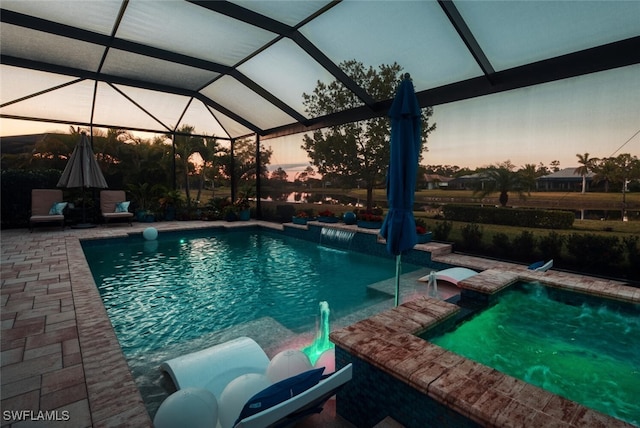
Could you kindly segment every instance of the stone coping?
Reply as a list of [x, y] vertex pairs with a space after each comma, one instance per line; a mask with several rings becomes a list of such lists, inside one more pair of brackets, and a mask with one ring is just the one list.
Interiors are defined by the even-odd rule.
[[[432, 326], [456, 314], [460, 309], [457, 305], [427, 297], [421, 297], [332, 333], [329, 337], [338, 347], [380, 369], [433, 399], [484, 426], [555, 426], [580, 427], [589, 426], [616, 427], [631, 427], [631, 425], [561, 397], [446, 350], [417, 336]], [[573, 289], [592, 294], [640, 304], [640, 289], [629, 287], [617, 282], [549, 271], [545, 273], [528, 271], [524, 268], [511, 271], [491, 269], [468, 278], [461, 287], [493, 294], [517, 280], [539, 280], [560, 288]]]
[[524, 281], [529, 282], [538, 281], [544, 285], [564, 290], [573, 291], [614, 300], [640, 304], [640, 288], [630, 287], [619, 281], [589, 277], [572, 273], [555, 271], [537, 272], [523, 268], [516, 270], [506, 270], [493, 268], [481, 272], [458, 283], [460, 288], [471, 290], [486, 294], [493, 294], [518, 281]]

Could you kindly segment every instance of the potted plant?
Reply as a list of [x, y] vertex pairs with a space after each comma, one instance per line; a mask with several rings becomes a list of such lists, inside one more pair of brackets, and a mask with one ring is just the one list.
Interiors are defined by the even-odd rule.
[[421, 218], [416, 218], [415, 221], [416, 225], [417, 241], [418, 244], [422, 244], [430, 242], [432, 239], [432, 232], [427, 231], [427, 226], [425, 220]]
[[182, 193], [178, 190], [171, 190], [165, 192], [164, 196], [159, 199], [160, 210], [163, 214], [163, 218], [168, 221], [172, 221], [176, 219], [176, 213], [182, 206], [183, 201], [182, 197]]
[[333, 212], [327, 209], [324, 210], [318, 213], [318, 217], [317, 220], [321, 222], [328, 223], [337, 223], [339, 219], [337, 218]]
[[233, 205], [236, 206], [238, 219], [244, 221], [248, 221], [250, 218], [250, 212], [249, 193], [250, 193], [249, 189], [244, 190], [246, 191], [241, 192], [239, 196], [236, 200]]
[[241, 197], [236, 200], [233, 204], [237, 212], [238, 219], [242, 221], [248, 221], [250, 218], [250, 205], [248, 199]]
[[292, 218], [292, 222], [295, 224], [306, 225], [309, 220], [313, 220], [313, 210], [309, 209], [310, 210], [298, 210], [294, 215]]
[[222, 212], [222, 216], [225, 221], [229, 221], [230, 222], [239, 220], [238, 215], [238, 211], [236, 206], [232, 204], [223, 207]]
[[202, 219], [211, 221], [212, 220], [219, 220], [224, 218], [222, 212], [225, 205], [226, 199], [218, 197], [212, 197], [204, 206], [203, 214]]
[[361, 228], [372, 229], [380, 229], [383, 221], [382, 210], [381, 208], [375, 208], [370, 211], [360, 211], [356, 214], [357, 222], [357, 226]]
[[153, 204], [157, 199], [158, 189], [156, 186], [152, 186], [148, 183], [141, 183], [137, 184], [130, 184], [127, 186], [133, 202], [136, 208], [136, 217], [139, 222], [151, 222], [155, 221], [155, 215], [153, 209]]

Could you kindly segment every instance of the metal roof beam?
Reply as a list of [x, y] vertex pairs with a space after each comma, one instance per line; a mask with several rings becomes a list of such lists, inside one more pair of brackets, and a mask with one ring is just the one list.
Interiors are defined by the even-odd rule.
[[454, 27], [487, 78], [491, 81], [492, 77], [491, 77], [495, 72], [492, 65], [486, 56], [463, 18], [454, 4], [452, 0], [438, 0], [438, 2], [451, 23]]

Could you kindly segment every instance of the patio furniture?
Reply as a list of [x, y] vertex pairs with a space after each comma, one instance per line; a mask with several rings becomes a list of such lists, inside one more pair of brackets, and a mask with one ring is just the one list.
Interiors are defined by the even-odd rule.
[[32, 233], [33, 227], [36, 223], [60, 223], [63, 231], [65, 219], [63, 211], [66, 207], [67, 203], [63, 201], [63, 192], [59, 189], [32, 189], [31, 210], [31, 214], [29, 222], [29, 228]]
[[[352, 365], [349, 364], [331, 375], [321, 377], [322, 369], [313, 369], [280, 381], [258, 392], [249, 399], [239, 413], [238, 418], [232, 426], [236, 428], [261, 428], [275, 426], [287, 426], [309, 415], [320, 412], [325, 402], [336, 393], [339, 388], [352, 378]], [[214, 394], [218, 404], [224, 399], [225, 387], [246, 375], [266, 375], [270, 360], [260, 346], [253, 340], [247, 337], [241, 337], [230, 341], [163, 362], [160, 369], [169, 374], [178, 390], [187, 389], [193, 391], [206, 390]]]
[[541, 261], [534, 263], [528, 266], [529, 271], [530, 270], [544, 272], [548, 271], [553, 265], [553, 259], [552, 259], [547, 262]]
[[126, 199], [126, 195], [124, 191], [120, 190], [102, 190], [100, 193], [100, 207], [102, 216], [105, 222], [105, 224], [114, 219], [127, 219], [131, 227], [134, 214], [128, 211], [128, 207], [129, 203]]
[[[448, 282], [457, 286], [459, 282], [472, 276], [476, 275], [478, 272], [471, 269], [460, 267], [454, 267], [435, 272], [435, 277], [437, 281], [444, 281]], [[426, 275], [418, 279], [418, 281], [428, 282], [430, 278], [430, 275]]]

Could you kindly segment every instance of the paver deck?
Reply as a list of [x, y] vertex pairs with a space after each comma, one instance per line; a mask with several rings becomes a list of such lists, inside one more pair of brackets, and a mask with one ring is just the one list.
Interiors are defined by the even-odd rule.
[[[117, 426], [148, 427], [152, 424], [117, 340], [81, 248], [80, 240], [124, 236], [131, 233], [141, 233], [149, 224], [117, 224], [89, 229], [54, 229], [38, 228], [31, 234], [26, 229], [2, 231], [0, 310], [1, 334], [1, 388], [2, 426], [73, 427], [108, 427]], [[433, 243], [430, 248], [434, 249], [439, 261], [482, 270], [503, 267], [500, 263], [450, 254], [444, 248]], [[214, 227], [218, 222], [160, 222], [152, 224], [160, 231]], [[321, 421], [322, 426], [350, 426], [335, 416]], [[260, 224], [266, 227], [281, 228], [271, 223], [252, 221], [244, 224]], [[640, 300], [640, 289], [631, 298]], [[233, 223], [219, 222], [227, 227], [236, 227]], [[417, 324], [425, 321], [419, 317], [413, 321]]]

